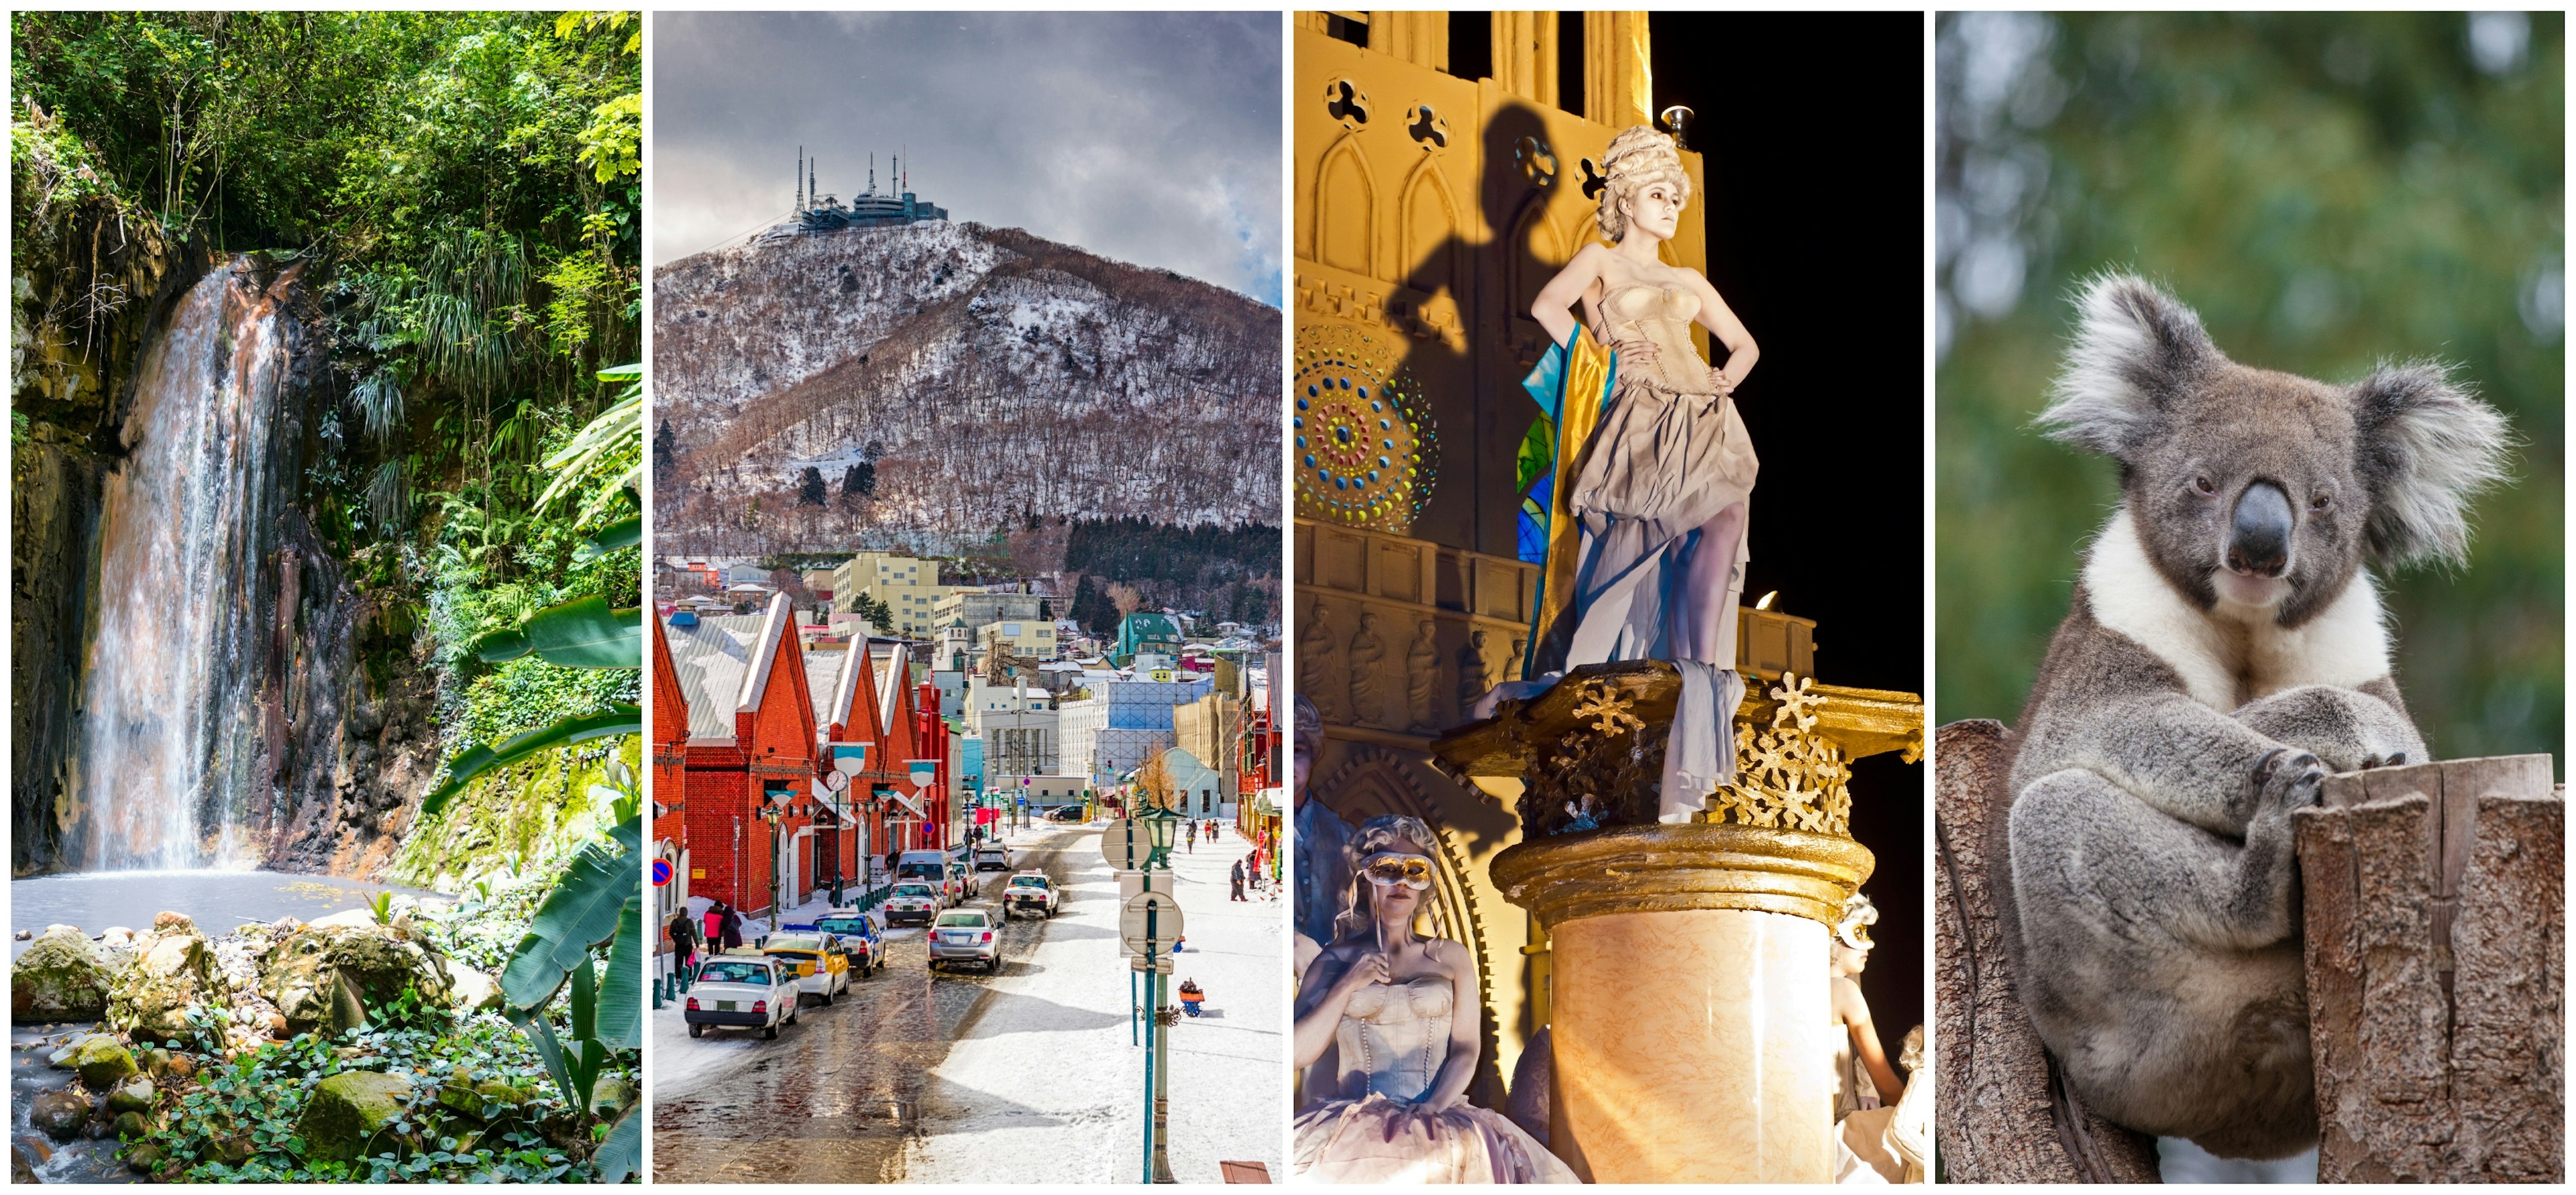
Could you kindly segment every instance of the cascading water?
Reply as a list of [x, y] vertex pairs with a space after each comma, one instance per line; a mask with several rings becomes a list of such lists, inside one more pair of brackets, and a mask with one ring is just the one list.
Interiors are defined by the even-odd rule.
[[100, 527], [99, 608], [86, 662], [80, 751], [72, 788], [88, 828], [86, 866], [93, 870], [244, 868], [259, 863], [257, 831], [244, 832], [246, 806], [267, 803], [259, 692], [271, 622], [260, 565], [279, 541], [282, 509], [278, 479], [280, 390], [287, 366], [282, 304], [253, 285], [239, 285], [240, 264], [217, 269], [188, 291], [145, 356], [122, 437], [130, 452], [106, 482]]

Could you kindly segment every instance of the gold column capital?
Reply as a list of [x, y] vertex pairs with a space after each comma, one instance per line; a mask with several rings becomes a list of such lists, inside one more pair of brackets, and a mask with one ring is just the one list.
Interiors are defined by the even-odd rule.
[[1521, 842], [1498, 853], [1490, 865], [1491, 878], [1509, 901], [1532, 911], [1552, 930], [1567, 921], [1613, 914], [1701, 910], [1762, 911], [1804, 917], [1833, 927], [1844, 902], [1874, 871], [1874, 854], [1849, 837], [1728, 824], [1691, 823], [1622, 827]]

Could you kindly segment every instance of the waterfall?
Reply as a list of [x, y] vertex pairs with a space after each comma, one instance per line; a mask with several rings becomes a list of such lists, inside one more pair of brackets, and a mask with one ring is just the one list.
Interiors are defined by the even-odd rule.
[[246, 868], [261, 862], [257, 811], [267, 808], [274, 754], [263, 745], [261, 699], [277, 596], [260, 566], [279, 543], [284, 512], [278, 470], [280, 391], [287, 365], [283, 309], [238, 263], [214, 270], [187, 293], [145, 355], [121, 438], [130, 452], [107, 479], [101, 513], [98, 614], [86, 661], [78, 761], [71, 783], [77, 815], [88, 824], [86, 866], [95, 870]]

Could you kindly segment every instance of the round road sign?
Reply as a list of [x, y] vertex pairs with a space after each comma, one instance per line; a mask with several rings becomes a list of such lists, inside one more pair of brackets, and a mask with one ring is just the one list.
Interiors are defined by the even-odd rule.
[[672, 864], [666, 859], [654, 859], [651, 865], [651, 880], [654, 887], [666, 886], [672, 878]]
[[1152, 849], [1150, 833], [1146, 827], [1132, 818], [1120, 818], [1104, 828], [1100, 841], [1105, 860], [1113, 868], [1119, 870], [1135, 870], [1142, 867]]
[[1145, 891], [1129, 900], [1122, 911], [1121, 924], [1122, 943], [1130, 954], [1152, 956], [1168, 949], [1181, 936], [1183, 921], [1181, 909], [1174, 897], [1163, 892]]

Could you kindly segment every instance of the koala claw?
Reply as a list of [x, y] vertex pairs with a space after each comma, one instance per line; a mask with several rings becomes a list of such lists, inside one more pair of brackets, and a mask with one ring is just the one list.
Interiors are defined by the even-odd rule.
[[2326, 773], [2321, 761], [2312, 753], [2285, 746], [2274, 748], [2259, 759], [2254, 769], [2253, 778], [2260, 807], [2298, 808], [2319, 805], [2322, 799], [2322, 781]]

